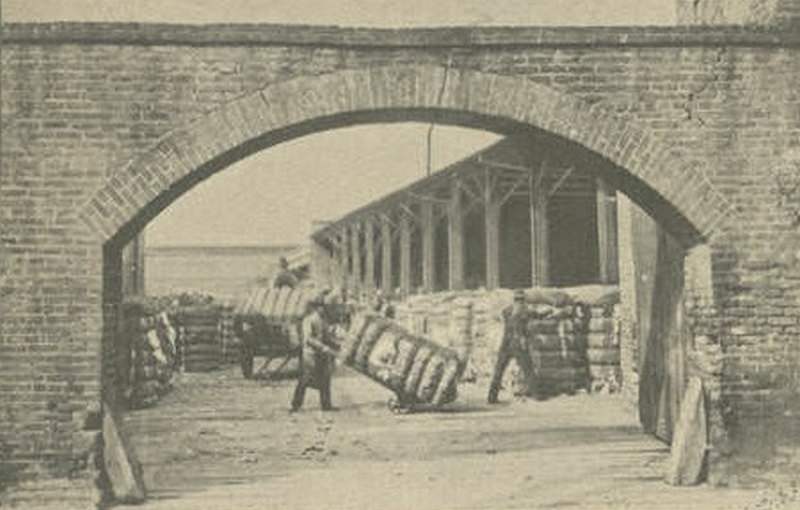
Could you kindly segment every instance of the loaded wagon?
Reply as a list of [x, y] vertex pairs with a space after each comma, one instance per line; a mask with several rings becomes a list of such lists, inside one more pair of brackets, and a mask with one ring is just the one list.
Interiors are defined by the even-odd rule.
[[[234, 310], [234, 332], [241, 341], [240, 360], [242, 373], [245, 378], [253, 378], [255, 358], [261, 356], [266, 358], [260, 372], [279, 374], [293, 358], [298, 358], [301, 352], [301, 323], [313, 294], [313, 289], [303, 288], [293, 289], [288, 287], [276, 288], [265, 285], [252, 288], [236, 306]], [[267, 372], [270, 362], [277, 359], [282, 360], [277, 368]]]

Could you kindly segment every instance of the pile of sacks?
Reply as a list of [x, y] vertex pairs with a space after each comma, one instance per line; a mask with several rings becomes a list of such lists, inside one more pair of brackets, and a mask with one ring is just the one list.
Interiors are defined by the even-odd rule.
[[[525, 290], [527, 304], [534, 312], [526, 329], [525, 346], [535, 368], [534, 381], [525, 381], [513, 363], [508, 378], [515, 394], [528, 390], [545, 394], [570, 393], [583, 388], [595, 391], [617, 392], [621, 384], [618, 322], [616, 313], [619, 294], [617, 286], [589, 285], [569, 288], [531, 288]], [[513, 301], [513, 291], [508, 289], [452, 291], [412, 296], [397, 306], [397, 320], [417, 334], [434, 338], [468, 357], [463, 380], [487, 380], [491, 377], [504, 331], [502, 313]], [[459, 315], [466, 305], [470, 307], [471, 319], [468, 331], [463, 328]]]
[[166, 312], [150, 313], [141, 307], [132, 307], [127, 310], [130, 353], [130, 370], [125, 388], [127, 400], [131, 408], [140, 408], [154, 405], [161, 397], [171, 389], [173, 375], [180, 367], [180, 339], [179, 332]]
[[530, 394], [542, 398], [563, 393], [570, 394], [587, 386], [587, 369], [581, 336], [576, 326], [580, 316], [575, 313], [575, 309], [569, 301], [557, 302], [549, 299], [544, 302], [538, 296], [531, 300], [531, 315], [526, 327], [526, 337], [523, 341], [531, 360], [533, 371], [529, 385]]
[[181, 307], [177, 313], [178, 319], [181, 325], [183, 334], [183, 367], [186, 372], [205, 372], [218, 369], [222, 366], [223, 358], [221, 327], [222, 307], [218, 305], [210, 304]]
[[236, 334], [234, 326], [235, 320], [232, 307], [226, 306], [221, 309], [219, 326], [220, 332], [220, 340], [222, 352], [222, 362], [225, 364], [239, 364], [241, 353], [241, 341]]
[[[503, 332], [502, 310], [512, 302], [513, 291], [506, 289], [498, 289], [493, 291], [480, 290], [448, 291], [429, 294], [414, 295], [396, 306], [397, 321], [415, 334], [430, 337], [463, 355], [467, 361], [461, 381], [488, 380], [491, 376]], [[467, 307], [470, 311], [469, 324], [467, 328], [463, 316]]]
[[581, 388], [593, 392], [617, 392], [621, 386], [619, 333], [615, 313], [619, 299], [619, 292], [616, 286], [591, 285], [587, 286], [558, 289], [532, 289], [526, 297], [532, 308], [532, 317], [528, 324], [526, 342], [534, 368], [530, 389], [533, 394], [547, 396], [564, 393], [570, 394]]

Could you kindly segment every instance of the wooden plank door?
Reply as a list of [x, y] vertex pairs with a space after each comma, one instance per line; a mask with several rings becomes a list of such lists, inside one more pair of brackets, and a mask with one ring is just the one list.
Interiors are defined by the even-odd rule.
[[686, 343], [688, 338], [683, 313], [684, 270], [683, 266], [684, 250], [680, 244], [645, 213], [635, 208], [632, 212], [633, 243], [632, 252], [635, 266], [638, 338], [639, 344], [639, 416], [644, 430], [667, 442], [671, 440], [686, 382]]

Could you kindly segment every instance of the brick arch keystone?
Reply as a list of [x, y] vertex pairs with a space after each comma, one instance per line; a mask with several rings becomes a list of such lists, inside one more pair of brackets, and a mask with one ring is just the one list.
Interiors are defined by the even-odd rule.
[[[79, 211], [79, 216], [103, 242], [109, 241], [144, 211], [160, 202], [170, 202], [181, 193], [181, 185], [202, 167], [249, 142], [302, 124], [359, 112], [378, 111], [452, 111], [481, 118], [493, 118], [541, 129], [583, 146], [615, 164], [623, 174], [621, 188], [637, 202], [635, 185], [658, 196], [689, 226], [694, 244], [713, 236], [725, 218], [734, 212], [731, 204], [709, 181], [702, 162], [686, 160], [678, 149], [663, 142], [635, 122], [618, 117], [600, 103], [590, 105], [578, 99], [521, 77], [426, 65], [384, 67], [339, 71], [324, 75], [301, 77], [270, 85], [263, 89], [227, 103], [196, 121], [167, 133], [155, 147], [109, 177], [107, 181]], [[326, 125], [308, 132], [331, 128]]]

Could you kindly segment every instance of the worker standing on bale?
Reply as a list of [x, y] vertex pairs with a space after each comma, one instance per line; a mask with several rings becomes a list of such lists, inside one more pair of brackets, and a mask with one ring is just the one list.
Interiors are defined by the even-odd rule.
[[533, 373], [533, 366], [524, 344], [526, 328], [530, 312], [525, 300], [525, 295], [522, 289], [514, 292], [513, 304], [503, 310], [504, 331], [488, 394], [488, 403], [493, 404], [498, 403], [498, 395], [505, 370], [512, 359], [516, 361], [517, 365], [522, 372], [525, 386], [523, 394], [527, 394], [527, 386]]
[[280, 257], [279, 262], [279, 272], [275, 277], [273, 283], [273, 287], [276, 288], [289, 287], [293, 289], [298, 285], [298, 281], [295, 275], [290, 271], [287, 259], [284, 257]]
[[335, 342], [331, 337], [329, 317], [326, 312], [326, 305], [330, 302], [333, 307], [336, 295], [322, 293], [309, 303], [309, 312], [303, 320], [302, 327], [302, 340], [300, 362], [300, 373], [291, 404], [291, 412], [299, 410], [303, 405], [306, 389], [311, 387], [319, 391], [320, 408], [324, 411], [333, 410], [331, 398], [331, 380], [335, 361], [333, 355], [326, 352], [327, 348], [335, 347]]

